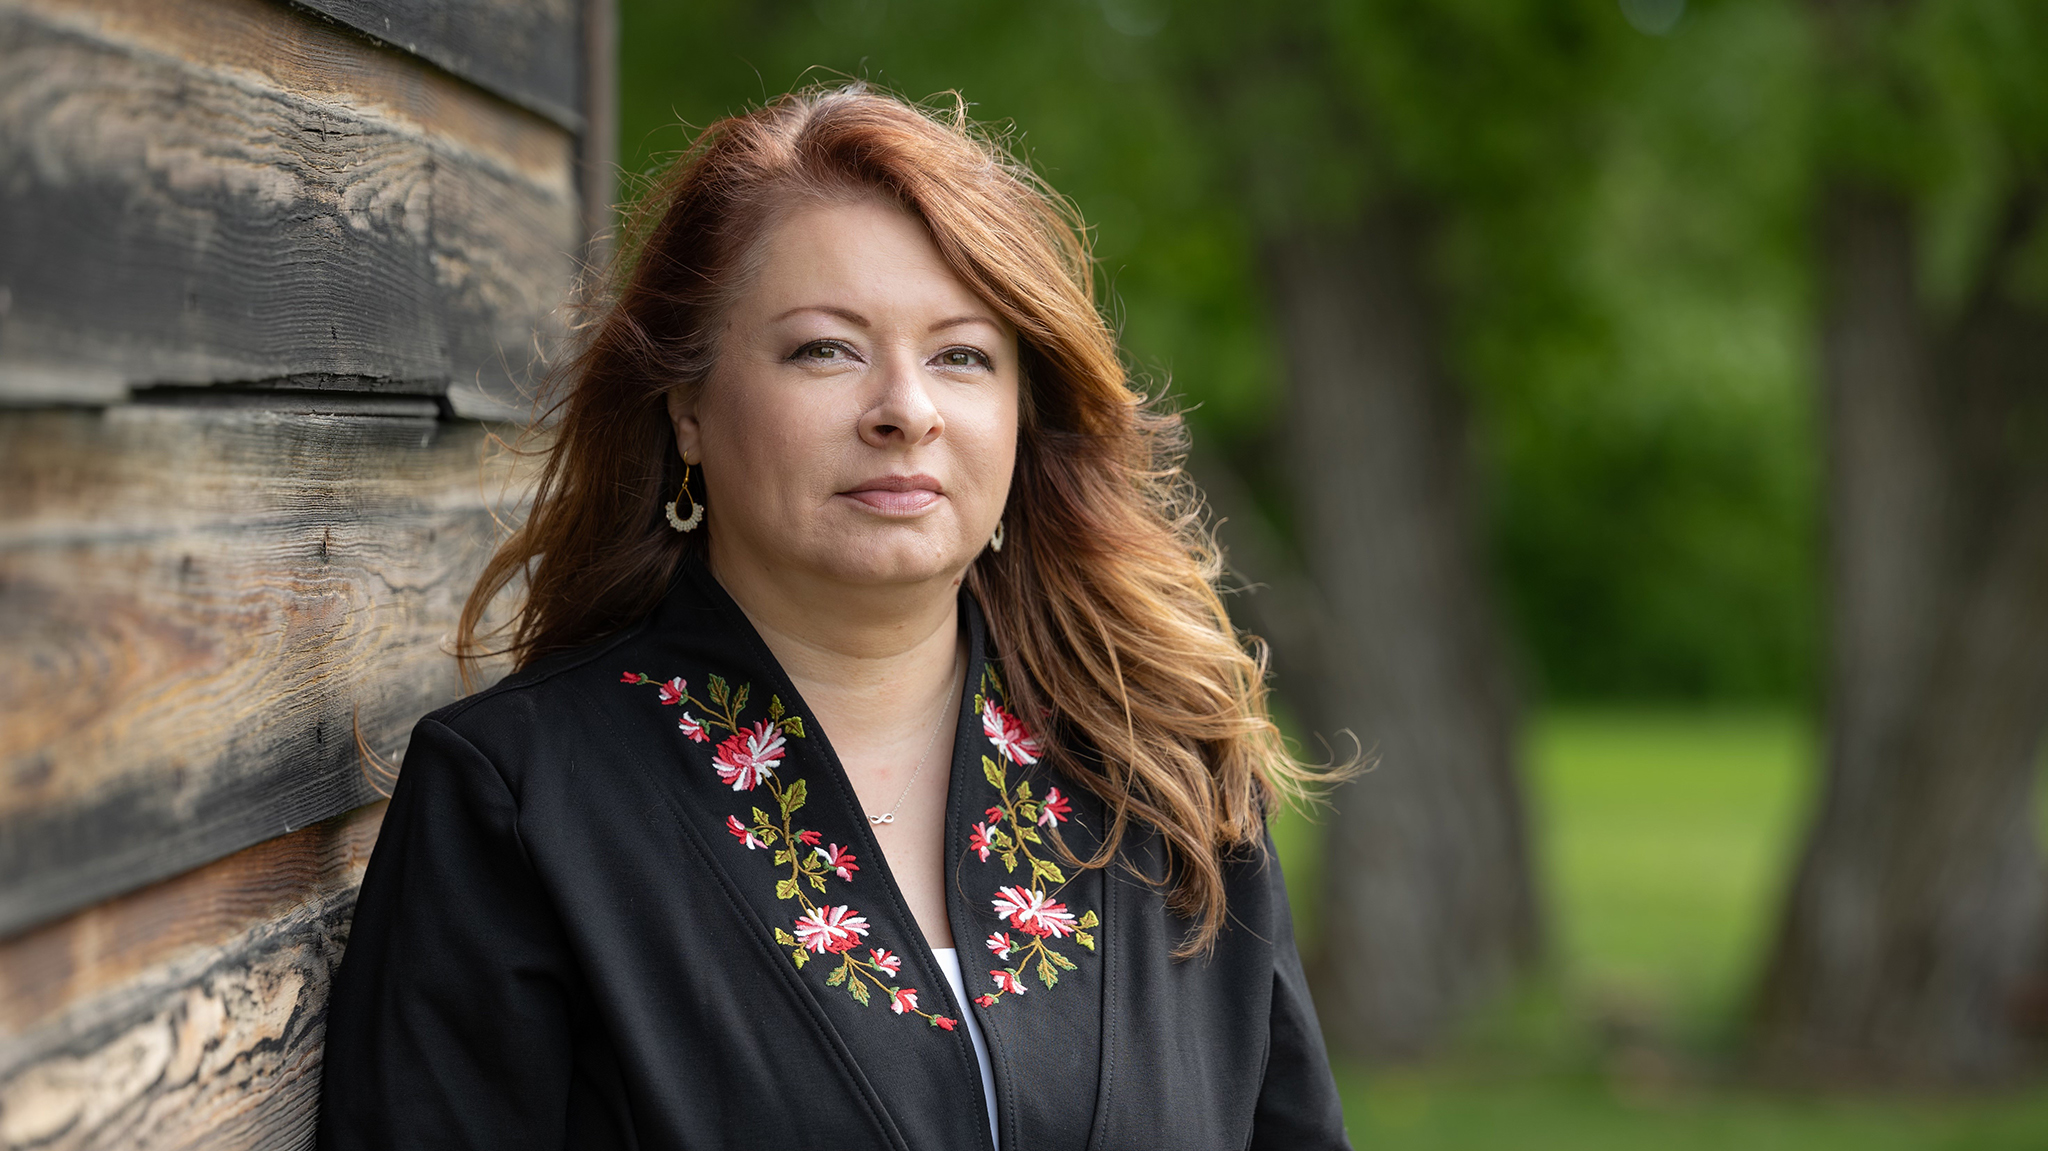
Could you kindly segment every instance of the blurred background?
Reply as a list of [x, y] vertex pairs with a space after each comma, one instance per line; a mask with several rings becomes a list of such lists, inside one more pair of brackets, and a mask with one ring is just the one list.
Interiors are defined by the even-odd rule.
[[733, 2], [620, 0], [620, 155], [629, 194], [715, 119], [803, 84], [865, 80], [914, 98], [955, 99], [1070, 198], [1091, 227], [1102, 307], [1120, 330], [1133, 376], [1186, 411], [1196, 441], [1190, 467], [1225, 522], [1240, 624], [1270, 640], [1284, 719], [1310, 759], [1349, 756], [1354, 731], [1377, 766], [1280, 833], [1355, 1140], [1367, 1147], [2027, 1147], [2048, 1145], [2048, 1095], [2032, 1084], [2048, 1006], [2034, 776], [2048, 697], [2048, 532], [2043, 471], [2048, 390], [2048, 7], [2020, 0], [1377, 0], [1264, 6], [1158, 0]]

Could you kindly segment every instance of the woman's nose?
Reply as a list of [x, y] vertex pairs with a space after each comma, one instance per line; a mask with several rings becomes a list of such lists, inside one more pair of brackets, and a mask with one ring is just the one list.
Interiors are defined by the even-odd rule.
[[930, 383], [915, 355], [903, 354], [887, 356], [873, 377], [877, 386], [873, 399], [861, 416], [860, 430], [864, 439], [876, 447], [923, 445], [935, 439], [943, 432], [943, 419], [930, 391]]

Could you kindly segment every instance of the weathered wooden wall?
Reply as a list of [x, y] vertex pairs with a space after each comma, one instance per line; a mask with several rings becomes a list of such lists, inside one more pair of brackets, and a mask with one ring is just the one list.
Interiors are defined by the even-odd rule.
[[517, 514], [522, 480], [494, 437], [518, 422], [610, 196], [610, 0], [0, 0], [0, 1147], [284, 1147], [311, 1142], [325, 999], [382, 809], [355, 740], [395, 755], [414, 718], [460, 692], [445, 643], [503, 513]]

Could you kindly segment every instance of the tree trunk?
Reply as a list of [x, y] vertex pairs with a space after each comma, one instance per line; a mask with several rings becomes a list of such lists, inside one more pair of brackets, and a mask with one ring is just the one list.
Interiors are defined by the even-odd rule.
[[1400, 1058], [1427, 1050], [1459, 1013], [1533, 959], [1539, 942], [1524, 818], [1515, 764], [1513, 703], [1476, 548], [1463, 405], [1443, 366], [1424, 257], [1428, 220], [1418, 211], [1396, 204], [1378, 209], [1349, 234], [1303, 231], [1270, 244], [1267, 262], [1279, 333], [1288, 351], [1292, 398], [1284, 445], [1295, 483], [1302, 551], [1327, 617], [1311, 682], [1283, 686], [1317, 733], [1355, 732], [1374, 767], [1338, 795], [1330, 833], [1318, 999], [1325, 1030], [1338, 1048], [1370, 1058]]
[[2048, 885], [2036, 838], [2033, 796], [2048, 700], [2048, 415], [2048, 315], [2011, 290], [2012, 263], [2034, 227], [2041, 198], [2032, 189], [2017, 195], [1976, 294], [1949, 331], [1939, 332], [1918, 295], [1911, 207], [1897, 195], [1839, 185], [1824, 198], [1821, 242], [1826, 290], [1822, 360], [1829, 442], [1831, 688], [1826, 783], [1760, 994], [1760, 1038], [1767, 1067], [1803, 1078], [1951, 1083], [1996, 1080], [2017, 1073], [2029, 1055], [2048, 918]]

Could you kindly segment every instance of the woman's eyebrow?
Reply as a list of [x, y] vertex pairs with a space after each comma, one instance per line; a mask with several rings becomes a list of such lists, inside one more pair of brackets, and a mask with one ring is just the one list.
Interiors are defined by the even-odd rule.
[[941, 320], [935, 323], [928, 329], [928, 333], [934, 333], [954, 327], [970, 324], [981, 324], [1000, 329], [1000, 325], [986, 315], [978, 314], [964, 314]]
[[871, 324], [866, 317], [852, 310], [830, 305], [816, 304], [807, 304], [795, 307], [773, 318], [770, 322], [779, 322], [797, 314], [808, 311], [819, 312], [840, 318], [861, 328], [870, 328]]

